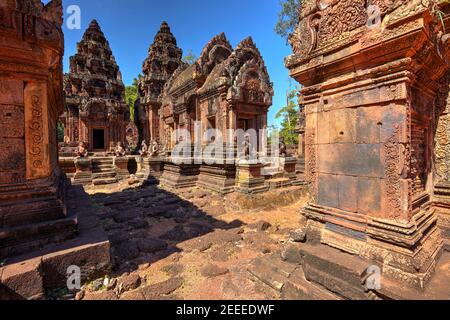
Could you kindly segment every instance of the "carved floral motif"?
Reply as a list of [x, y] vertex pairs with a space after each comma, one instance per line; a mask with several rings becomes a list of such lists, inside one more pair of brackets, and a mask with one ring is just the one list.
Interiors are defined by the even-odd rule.
[[392, 135], [384, 145], [385, 159], [385, 175], [387, 180], [386, 183], [386, 196], [389, 210], [388, 214], [389, 218], [396, 218], [400, 216], [401, 212], [401, 178], [400, 173], [401, 167], [401, 146], [399, 142], [400, 128], [397, 124]]

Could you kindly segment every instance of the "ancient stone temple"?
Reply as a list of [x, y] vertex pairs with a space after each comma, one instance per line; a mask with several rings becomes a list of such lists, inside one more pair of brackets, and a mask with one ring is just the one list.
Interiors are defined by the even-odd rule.
[[[162, 97], [162, 105], [160, 113], [160, 142], [166, 151], [172, 151], [175, 146], [181, 142], [200, 143], [203, 148], [219, 141], [219, 137], [207, 137], [203, 134], [209, 129], [218, 130], [217, 134], [221, 134], [223, 143], [234, 142], [236, 136], [229, 136], [227, 129], [235, 130], [240, 129], [246, 131], [252, 129], [256, 132], [267, 127], [267, 112], [272, 103], [273, 89], [263, 60], [257, 48], [251, 38], [244, 39], [234, 50], [223, 33], [212, 39], [204, 48], [197, 62], [191, 65], [182, 63], [165, 85]], [[235, 154], [231, 153], [231, 165], [217, 165], [197, 164], [178, 166], [168, 162], [164, 167], [163, 183], [175, 187], [189, 187], [198, 184], [204, 187], [223, 193], [234, 191], [236, 176]], [[175, 136], [175, 132], [183, 133], [187, 136]], [[195, 127], [196, 122], [200, 124], [200, 128]]]
[[[4, 257], [30, 249], [23, 242], [29, 242], [30, 247], [46, 241], [52, 237], [52, 233], [58, 231], [57, 235], [63, 239], [72, 236], [76, 230], [76, 221], [67, 218], [67, 213], [64, 203], [65, 191], [64, 178], [57, 166], [56, 121], [63, 107], [61, 61], [64, 50], [63, 35], [60, 27], [62, 22], [61, 1], [54, 1], [44, 7], [39, 1], [9, 1], [1, 3], [0, 10], [2, 18], [0, 32], [3, 40], [0, 49], [1, 72], [0, 85], [0, 154], [0, 213], [1, 229], [0, 256]], [[36, 228], [37, 223], [48, 227], [48, 237], [43, 238]], [[57, 221], [64, 227], [59, 230]]]
[[[222, 132], [225, 141], [230, 138], [225, 130], [229, 129], [236, 130], [241, 129], [245, 131], [252, 129], [257, 131], [267, 128], [267, 117], [268, 109], [272, 105], [273, 89], [264, 61], [252, 38], [247, 38], [241, 42], [227, 59], [213, 68], [199, 92], [200, 118], [204, 130], [209, 129], [217, 129]], [[202, 60], [208, 61], [206, 51], [199, 64], [203, 68], [210, 66]]]
[[[43, 295], [45, 287], [50, 287], [65, 277], [68, 266], [77, 262], [82, 267], [95, 269], [103, 262], [109, 262], [109, 245], [105, 242], [97, 247], [101, 234], [95, 239], [93, 238], [80, 250], [80, 238], [87, 235], [79, 223], [81, 218], [76, 211], [71, 209], [69, 197], [76, 191], [68, 188], [67, 180], [58, 167], [58, 155], [56, 137], [56, 125], [58, 117], [63, 111], [64, 102], [63, 88], [62, 58], [64, 51], [64, 37], [61, 29], [63, 12], [61, 0], [54, 0], [45, 5], [39, 1], [7, 0], [0, 3], [0, 115], [0, 260], [7, 261], [7, 266], [0, 268], [0, 299], [10, 298], [12, 294], [17, 298], [35, 298]], [[95, 250], [95, 255], [82, 261], [73, 261], [74, 257], [92, 254]], [[44, 279], [43, 272], [51, 273], [54, 277], [50, 279]], [[69, 259], [61, 252], [63, 246], [66, 254], [73, 255]], [[26, 259], [21, 258], [20, 254], [28, 254]], [[84, 201], [80, 194], [79, 202]]]
[[160, 141], [160, 116], [159, 114], [162, 102], [160, 96], [167, 81], [181, 64], [182, 50], [177, 47], [177, 42], [170, 29], [167, 23], [163, 22], [149, 50], [148, 56], [143, 65], [143, 77], [139, 84], [140, 97], [139, 110], [139, 122], [142, 133], [142, 139], [148, 142], [152, 141]]
[[118, 142], [125, 142], [125, 130], [129, 120], [129, 111], [124, 101], [124, 86], [119, 69], [111, 50], [109, 44], [95, 19], [90, 24], [83, 37], [77, 46], [77, 54], [70, 58], [70, 72], [64, 78], [64, 88], [66, 96], [66, 112], [62, 118], [65, 126], [65, 143], [70, 145], [85, 142], [90, 152], [97, 152], [112, 151]]
[[[300, 245], [301, 261], [306, 278], [346, 298], [363, 299], [372, 296], [393, 298], [407, 297], [408, 288], [418, 288], [422, 297], [431, 289], [428, 284], [433, 278], [445, 245], [449, 244], [448, 232], [441, 232], [439, 226], [448, 226], [448, 142], [450, 138], [447, 122], [449, 91], [449, 51], [448, 18], [449, 6], [442, 1], [338, 0], [314, 1], [302, 1], [299, 25], [289, 39], [295, 53], [285, 60], [293, 78], [303, 85], [301, 102], [305, 107], [306, 170], [310, 191], [309, 203], [301, 212], [305, 223], [306, 243]], [[361, 286], [361, 275], [367, 270], [381, 270], [383, 286]]]

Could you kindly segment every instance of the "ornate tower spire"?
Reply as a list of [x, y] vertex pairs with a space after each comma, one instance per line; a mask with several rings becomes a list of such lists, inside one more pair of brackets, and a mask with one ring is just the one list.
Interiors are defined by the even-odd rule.
[[162, 94], [165, 84], [182, 63], [182, 50], [178, 48], [176, 39], [172, 33], [167, 22], [162, 22], [160, 29], [157, 33], [152, 44], [149, 49], [148, 56], [143, 64], [143, 76], [140, 80], [139, 85], [140, 100], [139, 113], [139, 120], [144, 140], [159, 140], [159, 116], [158, 112], [161, 105], [160, 95]]
[[168, 24], [164, 21], [161, 25], [160, 29], [156, 35], [152, 44], [149, 49], [148, 56], [143, 65], [143, 73], [144, 77], [140, 84], [140, 88], [144, 96], [143, 103], [144, 105], [149, 103], [150, 101], [157, 102], [160, 94], [161, 94], [165, 83], [172, 75], [181, 63], [182, 55], [182, 50], [178, 48], [176, 39], [172, 33]]
[[[124, 99], [124, 86], [119, 68], [113, 55], [109, 44], [97, 21], [93, 20], [85, 32], [82, 39], [77, 45], [77, 53], [70, 58], [70, 73], [66, 75], [65, 84], [68, 128], [73, 128], [66, 132], [66, 138], [72, 142], [82, 141], [88, 143], [89, 149], [106, 150], [113, 148], [116, 143], [124, 141], [124, 122], [128, 120], [128, 113]], [[90, 127], [93, 122], [105, 132], [103, 145], [95, 146], [93, 134], [98, 131]]]

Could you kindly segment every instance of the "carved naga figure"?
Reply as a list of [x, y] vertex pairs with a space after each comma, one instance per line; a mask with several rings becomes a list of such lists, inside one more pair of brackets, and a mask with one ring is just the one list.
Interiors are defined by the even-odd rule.
[[160, 149], [159, 145], [157, 141], [153, 141], [152, 143], [151, 152], [151, 157], [157, 157], [159, 153]]
[[141, 144], [141, 149], [139, 150], [139, 154], [142, 156], [146, 156], [148, 153], [148, 147], [144, 139]]

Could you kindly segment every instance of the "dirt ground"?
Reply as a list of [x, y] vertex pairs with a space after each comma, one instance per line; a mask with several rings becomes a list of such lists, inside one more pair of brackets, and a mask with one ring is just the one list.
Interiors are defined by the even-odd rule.
[[305, 202], [304, 190], [297, 187], [286, 190], [280, 195], [280, 191], [275, 191], [276, 198], [281, 199], [279, 203], [272, 203], [270, 193], [264, 196], [260, 196], [249, 201], [235, 194], [224, 198], [196, 188], [176, 194], [151, 186], [126, 189], [122, 186], [87, 190], [91, 195], [91, 201], [96, 208], [102, 225], [109, 237], [112, 249], [113, 269], [110, 275], [90, 282], [76, 295], [76, 299], [95, 300], [125, 300], [184, 299], [188, 300], [213, 299], [239, 299], [243, 300], [264, 299], [278, 299], [277, 293], [249, 276], [247, 265], [254, 259], [277, 251], [288, 238], [290, 232], [299, 225], [299, 210]]

